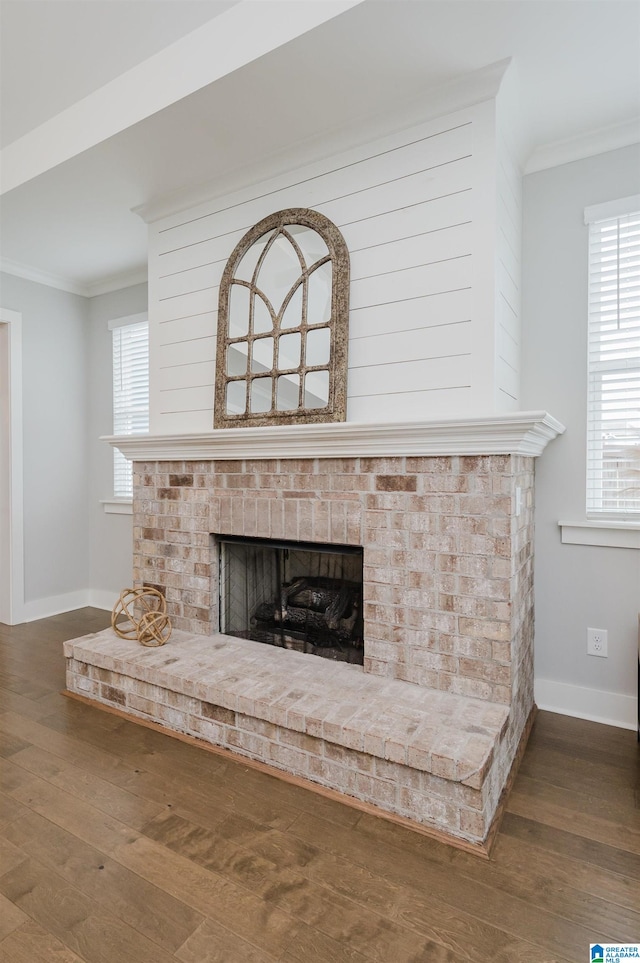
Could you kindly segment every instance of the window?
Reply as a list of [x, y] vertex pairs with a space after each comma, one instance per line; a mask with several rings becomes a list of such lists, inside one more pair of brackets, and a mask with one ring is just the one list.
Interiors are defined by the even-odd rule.
[[[110, 322], [113, 344], [113, 435], [145, 433], [149, 428], [149, 364], [148, 323], [146, 315], [135, 315]], [[119, 450], [114, 449], [114, 498], [131, 499], [133, 495], [132, 465]]]
[[585, 212], [585, 221], [589, 226], [588, 386], [587, 456], [587, 511], [589, 515], [618, 517], [627, 516], [640, 517], [640, 195], [588, 208]]
[[317, 212], [301, 208], [277, 212], [258, 223], [243, 237], [229, 258], [220, 286], [214, 427], [344, 421], [346, 413], [346, 380], [349, 273], [349, 256], [343, 237], [333, 223]]

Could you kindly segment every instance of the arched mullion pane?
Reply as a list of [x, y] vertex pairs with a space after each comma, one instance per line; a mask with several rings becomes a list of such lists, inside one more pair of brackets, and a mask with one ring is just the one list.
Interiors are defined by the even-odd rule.
[[[279, 332], [281, 329], [282, 321], [289, 305], [304, 282], [305, 276], [303, 273], [291, 288], [284, 300], [281, 309], [276, 317], [277, 326]], [[299, 325], [291, 325], [290, 327], [294, 328], [299, 327]]]
[[269, 242], [257, 264], [253, 279], [255, 286], [267, 296], [277, 314], [281, 313], [283, 303], [298, 282], [301, 274], [307, 269], [300, 248], [285, 230], [281, 229]]
[[[277, 315], [274, 314], [275, 320], [274, 327], [276, 323], [279, 331], [282, 329], [282, 323], [288, 308], [300, 288], [304, 287], [310, 275], [324, 264], [331, 261], [330, 255], [317, 260], [310, 268], [304, 270], [301, 275], [292, 286], [284, 300], [281, 308]], [[292, 328], [301, 327], [302, 323], [302, 312], [304, 309], [304, 297], [301, 311], [301, 321], [300, 325], [287, 325], [287, 328]], [[308, 283], [306, 286], [308, 302]]]
[[259, 258], [253, 273], [251, 283], [253, 287], [257, 287], [257, 278], [267, 254], [277, 239], [280, 235], [280, 231], [276, 231], [272, 236], [266, 245]]
[[294, 249], [298, 257], [300, 264], [302, 274], [307, 270], [306, 260], [305, 262], [304, 256], [299, 246], [292, 235], [283, 227], [279, 233], [282, 236], [286, 237]]
[[[251, 291], [250, 298], [250, 337], [268, 334], [271, 331], [275, 331], [277, 317], [274, 308], [270, 301], [260, 289], [252, 285], [250, 291]], [[270, 327], [266, 327], [256, 330], [256, 299], [266, 308], [270, 321]]]
[[253, 382], [259, 380], [265, 380], [269, 378], [271, 385], [271, 408], [261, 412], [265, 414], [267, 410], [273, 410], [275, 405], [275, 386], [276, 382], [275, 373], [272, 368], [269, 372], [249, 372], [247, 376], [247, 396], [250, 403]]
[[[254, 410], [251, 404], [253, 388], [253, 381], [269, 377], [271, 384], [271, 403], [268, 409], [264, 408], [259, 411], [265, 414], [269, 411], [273, 411], [275, 402], [273, 371], [273, 346], [272, 350], [272, 363], [270, 368], [261, 372], [251, 371], [252, 367], [255, 361], [254, 347], [255, 343], [268, 338], [273, 341], [276, 324], [276, 315], [270, 300], [255, 284], [255, 279], [259, 266], [256, 269], [251, 287], [250, 352], [249, 376], [247, 382], [248, 411]], [[266, 307], [271, 323], [271, 328], [267, 328], [256, 331], [256, 301]], [[278, 234], [274, 234], [270, 243], [274, 241]], [[265, 249], [264, 255], [269, 245]]]
[[315, 307], [311, 317], [307, 313], [307, 322], [309, 326], [317, 324], [329, 324], [331, 320], [333, 283], [331, 258], [325, 258], [315, 263], [308, 274], [309, 283], [308, 302]]
[[306, 339], [307, 323], [308, 301], [308, 272], [304, 275], [303, 284], [302, 306], [301, 329], [301, 344], [300, 367], [299, 400], [299, 409], [304, 410], [304, 375], [306, 359]]
[[[247, 347], [248, 370], [243, 379], [237, 378], [229, 378], [229, 380], [244, 380], [246, 397], [245, 402], [245, 411], [251, 411], [252, 381], [257, 377], [265, 377], [265, 372], [254, 373], [250, 370], [254, 360], [254, 343], [257, 339], [255, 329], [255, 301], [257, 296], [265, 306], [270, 314], [273, 331], [275, 316], [272, 305], [261, 290], [257, 289], [254, 282], [248, 282], [234, 278], [233, 283], [247, 288], [249, 293], [249, 316], [248, 331], [246, 337], [235, 339], [229, 339], [229, 343], [235, 343], [239, 341], [246, 341]], [[274, 393], [272, 388], [272, 410], [274, 402]], [[274, 235], [265, 250], [274, 239], [278, 235]], [[257, 334], [267, 334], [266, 330]], [[264, 257], [264, 251], [261, 257]]]

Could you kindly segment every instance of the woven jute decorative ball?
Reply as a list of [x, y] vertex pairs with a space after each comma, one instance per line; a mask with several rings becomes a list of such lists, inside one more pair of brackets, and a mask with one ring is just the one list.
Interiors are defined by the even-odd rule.
[[169, 617], [165, 612], [156, 611], [158, 612], [145, 612], [141, 617], [138, 623], [138, 641], [145, 646], [159, 646], [165, 644], [169, 637], [172, 629]]
[[[166, 600], [160, 591], [149, 586], [143, 586], [135, 589], [131, 588], [123, 589], [112, 611], [111, 626], [118, 636], [125, 639], [136, 640], [146, 646], [162, 646], [169, 638], [172, 630], [171, 623], [166, 610]], [[125, 615], [126, 621], [118, 622], [120, 617]]]

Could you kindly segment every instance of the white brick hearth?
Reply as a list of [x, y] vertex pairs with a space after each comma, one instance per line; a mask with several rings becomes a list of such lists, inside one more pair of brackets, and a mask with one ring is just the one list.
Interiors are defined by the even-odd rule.
[[107, 631], [65, 643], [69, 690], [244, 755], [406, 817], [471, 840], [482, 840], [501, 790], [501, 745], [507, 731], [508, 707], [368, 675], [361, 668], [227, 636], [196, 636], [176, 631], [164, 648], [145, 648]]

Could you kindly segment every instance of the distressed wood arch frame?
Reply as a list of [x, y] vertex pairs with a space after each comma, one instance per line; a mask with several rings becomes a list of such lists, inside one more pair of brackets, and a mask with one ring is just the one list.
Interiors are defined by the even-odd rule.
[[[230, 256], [221, 279], [219, 294], [214, 421], [214, 428], [332, 422], [344, 421], [346, 417], [346, 401], [350, 265], [346, 243], [339, 229], [321, 213], [308, 209], [291, 208], [276, 212], [262, 219], [244, 235]], [[265, 300], [265, 295], [255, 284], [258, 272], [269, 248], [282, 234], [291, 243], [301, 262], [301, 277], [290, 290], [277, 315], [272, 311], [274, 347], [281, 334], [280, 323], [287, 306], [296, 291], [302, 286], [301, 322], [298, 328], [286, 328], [286, 334], [300, 330], [302, 346], [307, 332], [318, 325], [307, 326], [308, 277], [322, 264], [330, 260], [332, 268], [330, 317], [326, 326], [330, 333], [329, 362], [320, 367], [329, 373], [328, 404], [321, 408], [304, 407], [303, 380], [308, 372], [315, 372], [320, 366], [307, 366], [303, 347], [299, 367], [286, 373], [299, 375], [299, 403], [296, 409], [278, 410], [276, 406], [276, 384], [279, 374], [275, 361], [270, 373], [272, 381], [272, 402], [270, 411], [251, 412], [250, 408], [251, 384], [256, 377], [265, 377], [269, 372], [252, 373], [249, 361], [245, 376], [230, 375], [227, 370], [227, 354], [230, 346], [245, 339], [250, 353], [254, 338], [252, 307], [249, 314], [248, 335], [233, 339], [229, 332], [230, 293], [234, 283], [247, 287], [251, 298], [258, 296]], [[289, 227], [305, 226], [318, 233], [327, 246], [328, 256], [306, 267], [302, 254], [295, 241], [285, 229]], [[273, 236], [259, 259], [251, 282], [235, 279], [235, 273], [245, 255], [256, 241], [275, 229]], [[227, 413], [227, 393], [229, 382], [245, 380], [246, 404], [244, 413]]]

